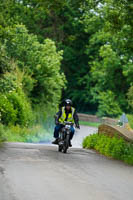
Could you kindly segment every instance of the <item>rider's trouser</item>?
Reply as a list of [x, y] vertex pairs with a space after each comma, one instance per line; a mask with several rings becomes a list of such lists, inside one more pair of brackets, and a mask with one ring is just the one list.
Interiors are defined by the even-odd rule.
[[[54, 136], [55, 138], [59, 138], [59, 132], [63, 126], [60, 124], [58, 125], [56, 125], [54, 131]], [[75, 130], [73, 126], [71, 126], [70, 140], [73, 138]]]

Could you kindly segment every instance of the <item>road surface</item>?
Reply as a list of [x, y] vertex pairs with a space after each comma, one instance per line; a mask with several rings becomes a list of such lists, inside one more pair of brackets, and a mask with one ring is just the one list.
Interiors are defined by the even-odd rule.
[[41, 144], [7, 143], [0, 148], [0, 200], [83, 200], [81, 199], [90, 200], [133, 200], [133, 167], [124, 164], [118, 161], [106, 158], [90, 150], [84, 150], [80, 148], [82, 136], [83, 137], [89, 132], [97, 130], [87, 127], [83, 127], [75, 136], [73, 143], [74, 148], [71, 148], [67, 154], [59, 153], [56, 146], [53, 145]]

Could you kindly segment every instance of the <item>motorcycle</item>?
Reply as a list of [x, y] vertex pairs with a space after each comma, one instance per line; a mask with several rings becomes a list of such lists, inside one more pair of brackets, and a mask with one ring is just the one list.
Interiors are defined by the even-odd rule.
[[67, 153], [67, 151], [69, 147], [70, 136], [71, 130], [71, 126], [73, 126], [73, 123], [71, 122], [65, 122], [61, 125], [63, 126], [60, 132], [59, 133], [58, 151], [60, 152]]

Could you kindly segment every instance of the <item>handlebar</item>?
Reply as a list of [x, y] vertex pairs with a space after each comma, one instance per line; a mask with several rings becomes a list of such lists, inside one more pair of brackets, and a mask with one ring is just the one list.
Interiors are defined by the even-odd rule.
[[[67, 125], [74, 126], [74, 123], [70, 122], [64, 121], [64, 123], [58, 123], [58, 124], [63, 126]], [[81, 129], [80, 128], [80, 126], [76, 126], [75, 124], [75, 128]]]
[[64, 123], [60, 123], [58, 124], [65, 125], [69, 125], [73, 126], [75, 124], [71, 122], [64, 121]]

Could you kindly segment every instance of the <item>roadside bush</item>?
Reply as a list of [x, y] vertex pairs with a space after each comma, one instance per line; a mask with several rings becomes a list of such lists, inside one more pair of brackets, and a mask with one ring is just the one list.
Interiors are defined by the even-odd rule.
[[[9, 58], [8, 54], [6, 50], [6, 46], [1, 43], [0, 44], [0, 74], [6, 73], [5, 72], [10, 70], [11, 69], [10, 64], [10, 56]], [[1, 26], [0, 28], [1, 30]]]
[[123, 138], [119, 138], [117, 135], [113, 137], [112, 138], [103, 134], [92, 134], [94, 135], [87, 136], [83, 141], [83, 148], [94, 149], [98, 151], [100, 153], [108, 157], [111, 157], [115, 159], [122, 160], [127, 163], [133, 165], [133, 144], [131, 143], [126, 142]]
[[17, 110], [14, 109], [13, 105], [9, 100], [5, 94], [0, 94], [0, 105], [1, 121], [2, 123], [8, 125], [9, 123], [11, 124], [15, 124], [15, 123], [17, 119]]
[[1, 93], [5, 93], [10, 92], [15, 90], [17, 90], [15, 89], [19, 87], [17, 81], [17, 76], [16, 78], [15, 74], [7, 72], [1, 76], [0, 79], [0, 91]]
[[6, 140], [4, 127], [0, 122], [0, 143]]
[[27, 99], [24, 93], [20, 90], [18, 92], [14, 92], [7, 94], [8, 101], [9, 100], [12, 104], [14, 109], [16, 110], [17, 114], [17, 118], [15, 122], [15, 124], [20, 124], [18, 125], [26, 126], [30, 125], [33, 121], [33, 115], [32, 110], [30, 104]]
[[15, 125], [10, 125], [12, 126], [8, 126], [5, 130], [5, 134], [4, 135], [7, 141], [10, 142], [27, 142], [29, 136], [32, 137], [34, 136], [35, 132], [34, 130], [29, 128], [23, 127], [19, 125], [13, 126]]
[[13, 125], [18, 124], [24, 126], [28, 126], [33, 120], [33, 116], [30, 104], [26, 98], [23, 92], [21, 91], [18, 92], [14, 91], [13, 92], [4, 94], [0, 94], [1, 98], [0, 99], [0, 108], [1, 118], [1, 122], [6, 125]]
[[83, 144], [83, 146], [84, 148], [88, 148], [92, 149], [96, 146], [98, 138], [96, 134], [94, 134], [89, 136], [88, 136], [84, 139]]
[[2, 137], [0, 136], [1, 140], [0, 141], [5, 141], [5, 140], [9, 142], [26, 142], [35, 143], [49, 141], [52, 137], [52, 132], [48, 130], [47, 130], [41, 125], [35, 125], [31, 127], [23, 127], [19, 125], [14, 126], [14, 125], [8, 127], [0, 124], [0, 134], [2, 133]]

